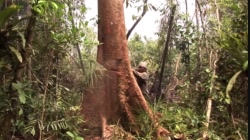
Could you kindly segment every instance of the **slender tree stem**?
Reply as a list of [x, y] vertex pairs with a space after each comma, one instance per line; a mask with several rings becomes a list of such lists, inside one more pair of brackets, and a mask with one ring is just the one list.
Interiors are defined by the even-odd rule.
[[[39, 140], [43, 140], [43, 133], [44, 125], [43, 125], [45, 113], [46, 109], [45, 110], [46, 100], [47, 95], [48, 89], [47, 91], [48, 87], [49, 79], [52, 69], [51, 70], [52, 65], [53, 57], [52, 59], [51, 61], [49, 61], [47, 74], [45, 79], [44, 90], [42, 101], [42, 110], [39, 122]], [[51, 55], [52, 58], [53, 56], [53, 52], [54, 53], [52, 50]]]
[[217, 0], [214, 0], [214, 2], [216, 9], [216, 15], [218, 24], [218, 28], [220, 31], [220, 21], [219, 8], [217, 2]]
[[173, 22], [176, 8], [176, 6], [175, 4], [172, 8], [171, 15], [170, 13], [169, 25], [168, 29], [167, 38], [165, 44], [165, 46], [163, 54], [163, 58], [161, 68], [159, 79], [158, 92], [161, 94], [159, 95], [163, 94], [161, 92], [161, 88], [163, 76], [164, 71], [165, 63], [167, 56], [169, 45], [170, 40], [170, 36], [172, 31]]
[[207, 139], [208, 135], [208, 131], [210, 120], [211, 113], [212, 109], [212, 97], [215, 91], [214, 85], [215, 87], [216, 71], [216, 64], [218, 60], [218, 54], [217, 52], [213, 53], [213, 50], [211, 50], [210, 55], [210, 69], [213, 70], [212, 76], [211, 79], [210, 88], [209, 97], [207, 101], [207, 105], [206, 120], [205, 125], [206, 129], [203, 133], [203, 139]]

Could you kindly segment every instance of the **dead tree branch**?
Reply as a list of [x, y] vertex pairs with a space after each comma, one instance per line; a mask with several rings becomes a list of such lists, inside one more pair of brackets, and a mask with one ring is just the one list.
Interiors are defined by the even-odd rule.
[[133, 25], [129, 30], [126, 36], [127, 40], [134, 29], [144, 16], [148, 10], [147, 3], [148, 0], [144, 0], [143, 10], [141, 16], [137, 19]]
[[161, 96], [161, 91], [162, 81], [163, 75], [165, 64], [166, 59], [168, 51], [170, 39], [170, 37], [172, 29], [174, 17], [176, 8], [176, 5], [174, 5], [172, 9], [169, 21], [169, 25], [168, 30], [167, 37], [164, 50], [163, 55], [163, 61], [162, 59], [161, 69], [160, 73], [159, 80], [158, 90]]

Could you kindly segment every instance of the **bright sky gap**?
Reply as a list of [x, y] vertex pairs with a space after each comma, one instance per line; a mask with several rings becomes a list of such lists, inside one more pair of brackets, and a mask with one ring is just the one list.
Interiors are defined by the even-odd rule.
[[[135, 28], [132, 33], [130, 37], [134, 35], [134, 33], [137, 33], [142, 36], [146, 36], [148, 38], [155, 39], [159, 38], [155, 34], [158, 30], [159, 23], [156, 23], [157, 20], [160, 20], [160, 12], [156, 12], [152, 10], [149, 10]], [[96, 22], [97, 16], [97, 0], [86, 0], [85, 2], [86, 6], [88, 9], [86, 15], [86, 20], [95, 19], [91, 21], [91, 26], [94, 27], [95, 31], [97, 31], [97, 28], [94, 23]], [[133, 15], [138, 16], [141, 14], [141, 11], [138, 12], [137, 9], [129, 7], [127, 8], [124, 6], [125, 21], [126, 29], [129, 30], [135, 22], [132, 18]], [[194, 0], [188, 0], [188, 10], [191, 17], [194, 13]], [[148, 4], [149, 3], [153, 4], [156, 8], [163, 4], [165, 0], [148, 0]], [[181, 12], [184, 12], [185, 10], [185, 1], [183, 0], [180, 2], [181, 8]]]

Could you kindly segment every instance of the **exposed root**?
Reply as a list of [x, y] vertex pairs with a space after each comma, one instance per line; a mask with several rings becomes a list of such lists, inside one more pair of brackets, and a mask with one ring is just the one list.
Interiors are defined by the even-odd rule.
[[102, 138], [104, 140], [115, 140], [119, 139], [130, 140], [135, 140], [136, 138], [134, 136], [127, 132], [122, 129], [122, 127], [115, 125], [107, 125], [105, 128], [104, 132], [103, 132], [104, 134]]
[[160, 126], [160, 127], [157, 128], [156, 133], [156, 138], [158, 139], [163, 138], [167, 138], [170, 134], [170, 132], [166, 129]]
[[[135, 87], [135, 79], [131, 81], [132, 73], [117, 74], [117, 72], [111, 71], [105, 71], [103, 75], [101, 80], [95, 79], [94, 83], [94, 87], [100, 87], [89, 90], [93, 92], [86, 92], [84, 98], [82, 107], [83, 107], [82, 112], [86, 121], [86, 125], [90, 128], [96, 128], [99, 126], [101, 133], [96, 132], [91, 135], [98, 136], [105, 140], [105, 139], [110, 140], [123, 139], [127, 140], [134, 139], [129, 132], [138, 134], [142, 133], [136, 118], [138, 114], [138, 109], [145, 111], [148, 114], [151, 121], [154, 125], [155, 129], [156, 138], [162, 138], [167, 137], [170, 132], [164, 128], [158, 125], [158, 121], [161, 116], [158, 114], [153, 113], [147, 102], [140, 91], [139, 87]], [[96, 137], [91, 137], [94, 139], [99, 139]], [[112, 88], [116, 86], [120, 88]], [[122, 127], [125, 129], [123, 131]], [[93, 132], [93, 129], [90, 130]]]

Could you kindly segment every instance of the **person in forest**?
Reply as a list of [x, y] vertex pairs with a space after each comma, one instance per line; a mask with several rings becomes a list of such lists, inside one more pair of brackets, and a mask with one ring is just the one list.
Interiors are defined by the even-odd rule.
[[158, 70], [156, 71], [155, 71], [154, 75], [154, 79], [153, 84], [149, 91], [151, 97], [153, 98], [157, 98], [158, 99], [160, 95], [160, 92], [158, 88], [159, 86], [159, 74]]
[[147, 67], [147, 63], [145, 62], [140, 62], [137, 68], [136, 69], [132, 69], [133, 71], [133, 73], [140, 88], [143, 94], [144, 95], [148, 95], [149, 93], [147, 87], [148, 78]]

